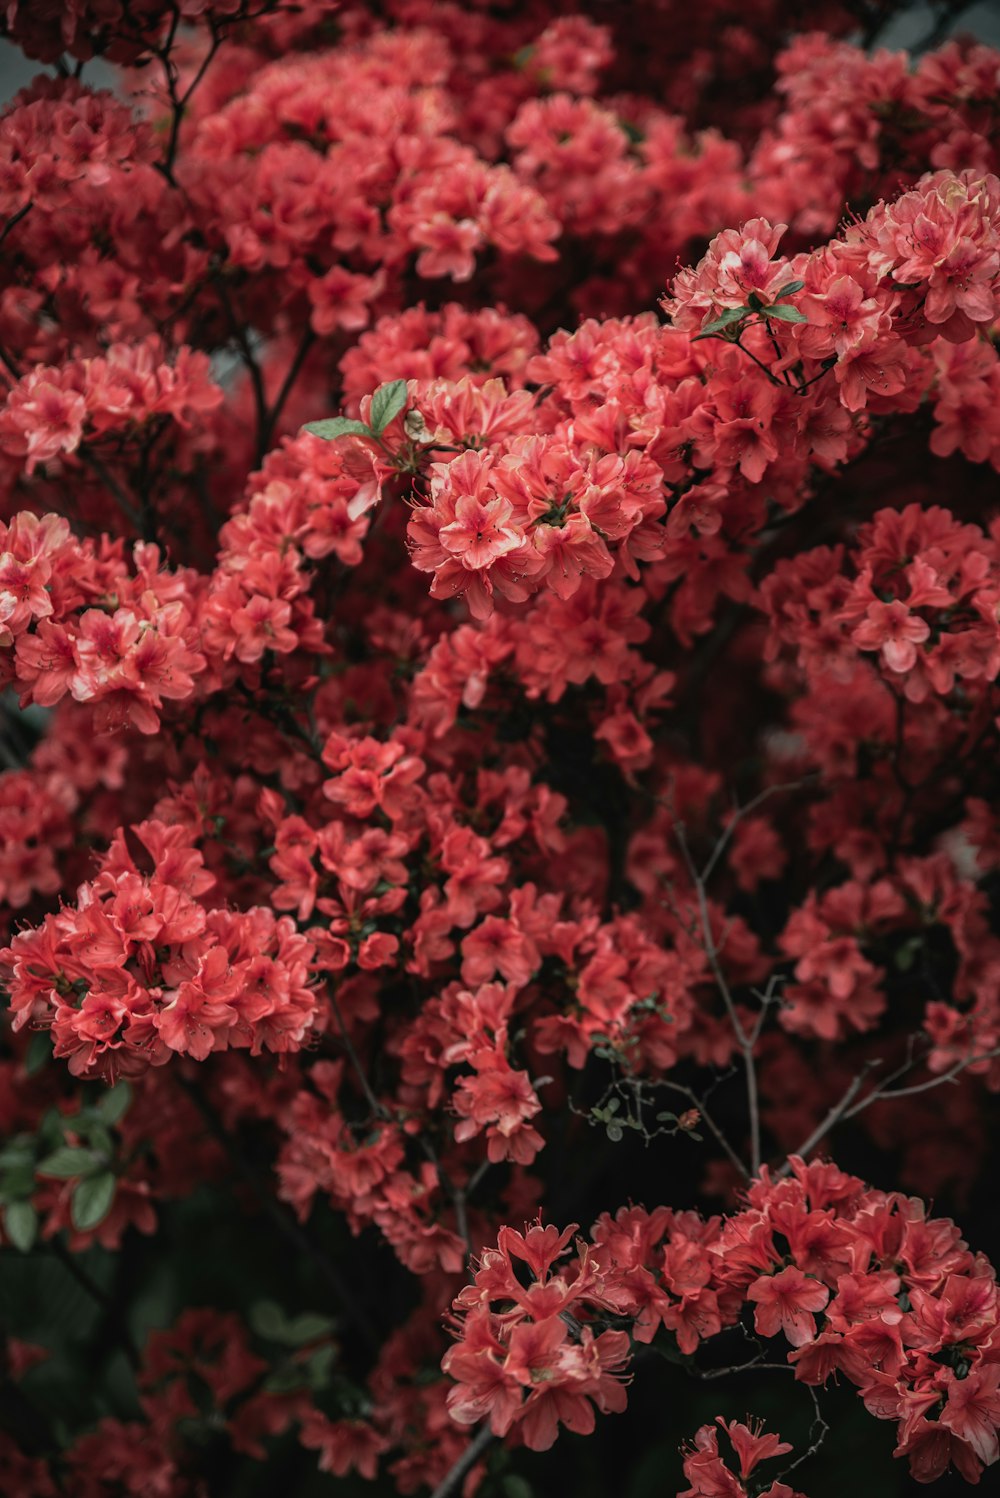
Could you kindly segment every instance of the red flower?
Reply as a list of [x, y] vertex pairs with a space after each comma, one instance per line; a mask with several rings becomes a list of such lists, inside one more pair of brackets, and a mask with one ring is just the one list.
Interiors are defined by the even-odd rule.
[[793, 1347], [801, 1347], [816, 1335], [816, 1325], [813, 1313], [824, 1309], [829, 1298], [829, 1290], [821, 1282], [807, 1276], [792, 1265], [773, 1274], [759, 1276], [747, 1289], [747, 1298], [756, 1304], [755, 1328], [762, 1335], [770, 1337], [783, 1333]]

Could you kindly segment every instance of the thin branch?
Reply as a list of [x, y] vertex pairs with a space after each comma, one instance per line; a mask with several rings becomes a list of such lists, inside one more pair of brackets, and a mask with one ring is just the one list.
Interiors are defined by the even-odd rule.
[[777, 1474], [782, 1482], [788, 1474], [819, 1453], [831, 1429], [823, 1417], [815, 1387], [811, 1385], [805, 1385], [812, 1399], [814, 1417], [809, 1432], [810, 1446]]
[[139, 1351], [124, 1319], [121, 1302], [101, 1288], [79, 1262], [78, 1257], [70, 1252], [60, 1240], [56, 1239], [50, 1245], [52, 1253], [64, 1268], [104, 1312], [107, 1324], [113, 1331], [131, 1367], [137, 1371], [141, 1362]]
[[919, 58], [925, 53], [938, 47], [948, 36], [954, 23], [971, 4], [973, 0], [945, 0], [945, 3], [939, 6], [939, 13], [935, 22], [923, 37], [912, 43], [908, 48], [911, 58]]
[[750, 815], [762, 804], [775, 795], [797, 790], [814, 781], [819, 779], [818, 774], [812, 774], [795, 781], [766, 787], [744, 805], [737, 808], [724, 829], [702, 871], [700, 877], [704, 884], [708, 882], [721, 856], [740, 822]]
[[744, 1062], [751, 1140], [751, 1169], [753, 1177], [759, 1174], [762, 1161], [759, 1098], [754, 1054], [755, 1040], [744, 1028], [721, 964], [711, 925], [711, 918], [703, 879], [695, 867], [687, 842], [683, 825], [675, 822], [674, 830], [693, 884], [698, 905], [704, 950], [723, 1001]]
[[760, 1001], [761, 1007], [750, 1034], [751, 1043], [755, 1046], [760, 1036], [771, 1005], [777, 1002], [776, 990], [779, 984], [784, 981], [783, 976], [777, 973], [772, 973], [763, 992], [753, 989], [754, 996]]
[[[911, 1069], [915, 1062], [911, 1059], [888, 1076], [869, 1093], [855, 1101], [870, 1071], [882, 1063], [877, 1060], [869, 1061], [851, 1082], [838, 1102], [832, 1106], [822, 1121], [802, 1144], [789, 1153], [804, 1157], [813, 1149], [837, 1123], [851, 1119], [875, 1103], [886, 1102], [931, 1091], [944, 1084], [952, 1081], [974, 1064], [1000, 1056], [1000, 1046], [988, 1051], [970, 1054], [957, 1062], [946, 1071], [923, 1082], [901, 1088], [887, 1088], [887, 1084]], [[792, 1169], [788, 1160], [776, 1172], [777, 1180], [787, 1176]]]
[[740, 338], [729, 340], [753, 361], [752, 362], [764, 373], [771, 382], [781, 388], [785, 388], [787, 383], [774, 374], [773, 370], [743, 344]]
[[257, 458], [258, 464], [262, 461], [270, 444], [276, 427], [292, 389], [302, 369], [305, 360], [316, 338], [312, 329], [308, 327], [291, 362], [274, 404], [266, 414], [259, 436]]
[[250, 377], [254, 403], [257, 432], [257, 449], [259, 450], [268, 419], [268, 410], [263, 375], [245, 330], [236, 315], [221, 265], [213, 268], [211, 279], [217, 290], [234, 341], [239, 350], [241, 359]]
[[[764, 1362], [762, 1353], [745, 1363], [733, 1365], [719, 1369], [701, 1370], [689, 1364], [683, 1365], [689, 1374], [704, 1381], [712, 1381], [745, 1372], [778, 1371], [795, 1373], [794, 1368], [788, 1363], [776, 1363]], [[815, 1388], [805, 1385], [811, 1397], [814, 1415], [809, 1432], [811, 1445], [777, 1475], [783, 1480], [787, 1474], [807, 1461], [819, 1452], [830, 1429], [822, 1414]]]
[[662, 1079], [658, 1085], [686, 1097], [697, 1110], [701, 1118], [732, 1164], [747, 1181], [753, 1178], [751, 1172], [730, 1144], [719, 1126], [708, 1112], [704, 1102], [693, 1089], [678, 1083]]
[[[790, 1155], [805, 1157], [846, 1114], [872, 1069], [882, 1063], [878, 1059], [867, 1062], [851, 1082], [838, 1102], [831, 1107], [825, 1117], [802, 1144], [790, 1152]], [[789, 1158], [776, 1172], [776, 1178], [780, 1179], [791, 1173], [792, 1167]]]
[[186, 107], [218, 52], [222, 37], [213, 28], [212, 41], [193, 78], [183, 95], [177, 95], [176, 72], [170, 68], [162, 57], [171, 99], [172, 113], [171, 129], [162, 166], [169, 180], [173, 181], [173, 169], [179, 144], [179, 137]]
[[704, 883], [694, 864], [687, 841], [683, 823], [674, 823], [674, 831], [695, 891], [705, 953], [722, 997], [735, 1034], [741, 1047], [745, 1046], [748, 1038], [737, 1011], [728, 982], [722, 969], [717, 948], [711, 926], [711, 920]]
[[963, 1072], [980, 1061], [993, 1059], [1000, 1056], [1000, 1046], [985, 1052], [970, 1055], [955, 1063], [950, 1069], [919, 1084], [886, 1091], [880, 1087], [863, 1099], [842, 1116], [846, 1119], [852, 1117], [875, 1102], [892, 1101], [898, 1098], [915, 1095], [932, 1090], [943, 1084], [954, 1080]]
[[91, 469], [106, 487], [121, 511], [140, 535], [146, 534], [142, 513], [101, 459], [82, 446], [77, 451], [77, 455], [84, 464]]
[[447, 1498], [454, 1493], [466, 1475], [487, 1450], [496, 1438], [488, 1424], [483, 1426], [432, 1493], [431, 1498]]
[[327, 991], [340, 1034], [340, 1038], [351, 1065], [368, 1103], [372, 1115], [384, 1121], [392, 1119], [389, 1110], [376, 1096], [350, 1036], [331, 985]]
[[17, 224], [21, 222], [29, 212], [32, 206], [30, 201], [25, 204], [7, 220], [0, 232], [0, 247]]
[[719, 1369], [702, 1370], [685, 1364], [685, 1370], [693, 1376], [705, 1381], [711, 1381], [723, 1378], [738, 1373], [750, 1371], [793, 1371], [787, 1363], [766, 1363], [758, 1357], [742, 1364], [738, 1364]]

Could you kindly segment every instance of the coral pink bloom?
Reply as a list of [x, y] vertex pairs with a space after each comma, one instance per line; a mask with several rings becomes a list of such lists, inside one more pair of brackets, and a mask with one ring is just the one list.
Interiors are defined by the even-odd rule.
[[484, 501], [472, 495], [460, 495], [455, 505], [455, 520], [440, 529], [439, 539], [443, 547], [461, 560], [463, 566], [471, 570], [487, 569], [495, 560], [520, 546], [523, 538], [515, 528], [507, 524], [514, 509], [508, 500], [497, 497]]
[[77, 669], [77, 660], [72, 637], [63, 625], [55, 625], [43, 617], [39, 622], [34, 633], [21, 636], [17, 643], [18, 678], [24, 694], [22, 700], [29, 700], [41, 706], [52, 706], [67, 694]]
[[515, 923], [495, 916], [489, 916], [462, 940], [462, 978], [464, 983], [474, 986], [491, 981], [498, 972], [507, 981], [523, 987], [529, 980], [541, 960], [536, 945]]
[[569, 1336], [567, 1325], [557, 1316], [552, 1316], [540, 1322], [524, 1322], [514, 1327], [509, 1340], [506, 1365], [508, 1373], [520, 1383], [530, 1388], [543, 1379], [552, 1377], [557, 1355]]
[[500, 1227], [497, 1244], [506, 1255], [524, 1260], [537, 1278], [544, 1279], [555, 1261], [564, 1255], [573, 1236], [578, 1231], [578, 1224], [572, 1223], [560, 1232], [554, 1225], [537, 1222], [526, 1228], [524, 1234], [509, 1226]]
[[0, 445], [8, 452], [26, 456], [25, 471], [30, 476], [38, 464], [47, 462], [62, 453], [73, 453], [80, 444], [87, 415], [87, 405], [84, 395], [72, 389], [64, 389], [54, 382], [60, 371], [42, 369], [25, 377], [12, 391], [6, 408], [0, 414]]
[[741, 1477], [748, 1478], [759, 1463], [787, 1453], [793, 1449], [790, 1443], [783, 1442], [775, 1432], [763, 1433], [762, 1422], [755, 1422], [752, 1426], [735, 1421], [727, 1422], [719, 1416], [717, 1422], [726, 1432], [738, 1457]]
[[917, 660], [916, 646], [927, 640], [930, 634], [930, 627], [923, 619], [911, 613], [908, 606], [899, 599], [889, 603], [877, 601], [870, 604], [865, 618], [852, 633], [853, 642], [864, 650], [879, 650], [887, 667], [898, 674], [912, 669]]
[[312, 1409], [303, 1422], [300, 1437], [303, 1447], [320, 1451], [318, 1470], [328, 1472], [337, 1477], [343, 1477], [353, 1470], [369, 1480], [375, 1479], [379, 1455], [386, 1449], [387, 1442], [368, 1422], [360, 1419], [346, 1419], [331, 1421], [318, 1410]]
[[803, 309], [809, 315], [809, 330], [803, 334], [803, 348], [813, 356], [831, 352], [843, 355], [867, 336], [870, 340], [878, 331], [884, 314], [877, 301], [866, 297], [860, 284], [850, 276], [843, 275], [833, 280], [821, 294], [814, 294], [803, 299]]
[[843, 405], [851, 412], [864, 409], [870, 394], [884, 397], [896, 394], [905, 388], [907, 377], [907, 350], [903, 341], [893, 335], [887, 336], [866, 333], [859, 342], [852, 344], [839, 359], [834, 371], [840, 390], [840, 398]]
[[522, 1407], [522, 1385], [515, 1373], [505, 1362], [505, 1349], [490, 1329], [491, 1318], [484, 1312], [472, 1311], [463, 1328], [464, 1340], [449, 1349], [442, 1360], [442, 1369], [457, 1382], [448, 1394], [447, 1403], [452, 1419], [461, 1424], [472, 1425], [488, 1417], [495, 1435], [506, 1435]]
[[542, 1110], [527, 1073], [512, 1069], [503, 1054], [492, 1048], [485, 1048], [470, 1057], [478, 1075], [461, 1078], [453, 1099], [455, 1109], [463, 1118], [454, 1129], [456, 1141], [463, 1142], [474, 1137], [483, 1129], [487, 1130], [489, 1159], [496, 1163], [510, 1158], [523, 1165], [530, 1164], [544, 1141], [527, 1122]]
[[684, 1474], [691, 1486], [678, 1494], [676, 1498], [745, 1498], [746, 1490], [725, 1464], [718, 1450], [718, 1433], [713, 1426], [705, 1425], [695, 1433], [693, 1448], [685, 1454], [683, 1465]]
[[295, 649], [299, 638], [288, 626], [291, 618], [291, 606], [287, 602], [256, 595], [248, 599], [244, 606], [235, 610], [230, 619], [230, 627], [235, 637], [235, 656], [239, 660], [248, 664], [260, 660], [266, 650], [282, 653], [287, 653]]
[[992, 1465], [1000, 1459], [998, 1432], [1000, 1425], [1000, 1363], [991, 1363], [972, 1368], [962, 1380], [949, 1369], [945, 1369], [942, 1375], [947, 1385], [947, 1402], [940, 1416], [941, 1422], [957, 1437], [971, 1447], [977, 1458], [985, 1465]]
[[793, 1347], [801, 1347], [816, 1335], [816, 1325], [813, 1313], [822, 1310], [828, 1302], [829, 1290], [821, 1282], [804, 1274], [792, 1265], [772, 1276], [762, 1275], [750, 1285], [746, 1297], [756, 1303], [755, 1328], [761, 1335], [770, 1337], [782, 1332]]

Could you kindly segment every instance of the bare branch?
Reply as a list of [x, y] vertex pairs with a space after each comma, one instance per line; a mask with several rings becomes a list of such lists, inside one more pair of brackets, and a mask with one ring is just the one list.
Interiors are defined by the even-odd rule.
[[496, 1438], [489, 1426], [484, 1425], [446, 1475], [434, 1490], [430, 1498], [447, 1498], [454, 1493], [466, 1475], [486, 1451]]
[[754, 1177], [759, 1174], [761, 1166], [761, 1137], [759, 1099], [754, 1051], [756, 1037], [746, 1031], [739, 1016], [729, 985], [720, 963], [718, 950], [712, 929], [704, 879], [697, 871], [688, 846], [683, 823], [674, 823], [674, 831], [692, 881], [697, 901], [704, 949], [719, 991], [722, 997], [744, 1063], [751, 1138], [751, 1170]]
[[[832, 1106], [824, 1118], [801, 1145], [790, 1153], [805, 1158], [837, 1123], [853, 1118], [875, 1103], [886, 1102], [927, 1092], [954, 1080], [974, 1064], [1000, 1056], [1000, 1046], [985, 1052], [971, 1053], [957, 1062], [946, 1071], [923, 1082], [900, 1088], [886, 1087], [917, 1063], [911, 1058], [887, 1077], [865, 1096], [855, 1101], [870, 1071], [882, 1063], [877, 1060], [869, 1061], [853, 1079], [837, 1103]], [[788, 1175], [792, 1168], [787, 1159], [775, 1174], [779, 1179]]]
[[887, 1091], [880, 1087], [842, 1115], [846, 1118], [851, 1118], [875, 1102], [892, 1101], [898, 1098], [915, 1095], [932, 1090], [943, 1084], [954, 1080], [971, 1066], [981, 1061], [993, 1059], [1000, 1055], [1000, 1046], [985, 1052], [971, 1054], [957, 1062], [948, 1070], [921, 1083]]
[[[826, 1115], [802, 1144], [789, 1154], [805, 1157], [846, 1114], [872, 1069], [882, 1063], [878, 1060], [868, 1061], [851, 1082], [838, 1102], [831, 1107]], [[792, 1167], [788, 1158], [776, 1172], [776, 1178], [780, 1179], [790, 1174]]]
[[818, 779], [818, 775], [808, 775], [799, 780], [766, 787], [744, 805], [736, 808], [730, 820], [724, 829], [701, 873], [701, 880], [707, 884], [719, 859], [726, 848], [739, 823], [754, 812], [758, 807], [775, 795], [797, 790]]

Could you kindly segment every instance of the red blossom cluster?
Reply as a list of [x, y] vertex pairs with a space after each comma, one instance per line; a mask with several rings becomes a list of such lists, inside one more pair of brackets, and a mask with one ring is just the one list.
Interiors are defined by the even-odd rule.
[[[709, 1378], [719, 1401], [639, 1444], [688, 1498], [788, 1498], [823, 1444], [822, 1391], [834, 1377], [854, 1387], [920, 1483], [954, 1469], [969, 1483], [998, 1460], [1000, 1341], [995, 1273], [932, 1198], [989, 1251], [984, 1189], [1000, 1084], [1000, 509], [1000, 130], [997, 51], [960, 37], [909, 57], [876, 46], [893, 4], [639, 0], [628, 6], [435, 0], [81, 0], [5, 7], [0, 32], [52, 67], [0, 114], [0, 969], [7, 1020], [0, 1043], [0, 1238], [5, 1260], [90, 1297], [90, 1339], [16, 1319], [0, 1353], [0, 1489], [16, 1498], [205, 1498], [354, 1473], [387, 1494], [514, 1493], [566, 1427], [607, 1453], [601, 1421], [658, 1379]], [[781, 1441], [730, 1401], [746, 1368], [791, 1389]], [[50, 1390], [76, 1382], [88, 1397], [48, 1418]], [[113, 89], [89, 86], [91, 56], [117, 65]]]
[[[635, 1345], [655, 1344], [661, 1327], [685, 1357], [748, 1314], [758, 1337], [773, 1343], [801, 1383], [823, 1385], [838, 1372], [855, 1386], [872, 1415], [898, 1421], [896, 1455], [906, 1456], [919, 1481], [933, 1481], [952, 1464], [972, 1483], [1000, 1456], [1000, 1310], [995, 1273], [983, 1257], [970, 1252], [952, 1221], [928, 1216], [921, 1200], [879, 1191], [823, 1162], [810, 1165], [792, 1155], [787, 1179], [762, 1172], [733, 1216], [704, 1219], [694, 1212], [632, 1207], [601, 1215], [588, 1241], [577, 1239], [574, 1260], [562, 1265], [577, 1227], [501, 1228], [496, 1249], [483, 1250], [473, 1281], [454, 1301], [457, 1339], [443, 1363], [457, 1383], [448, 1400], [456, 1419], [471, 1425], [487, 1417], [497, 1435], [513, 1430], [528, 1447], [542, 1451], [554, 1442], [560, 1425], [585, 1434], [594, 1427], [594, 1410], [620, 1412], [626, 1404], [626, 1373]], [[718, 1464], [716, 1436], [708, 1427], [684, 1467], [694, 1485], [685, 1497], [739, 1492], [737, 1486], [710, 1487], [705, 1474]], [[755, 1459], [741, 1451], [741, 1476], [748, 1476]], [[517, 1274], [515, 1260], [527, 1266], [527, 1285]], [[737, 1451], [749, 1433], [737, 1427]]]

